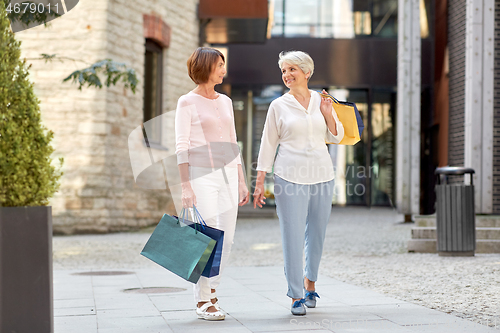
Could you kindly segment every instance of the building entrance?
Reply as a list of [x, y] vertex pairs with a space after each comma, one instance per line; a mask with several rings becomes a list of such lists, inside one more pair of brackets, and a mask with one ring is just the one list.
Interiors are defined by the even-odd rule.
[[[346, 100], [356, 103], [364, 122], [365, 126], [360, 142], [353, 146], [329, 145], [329, 149], [336, 176], [335, 194], [332, 203], [338, 205], [392, 206], [394, 202], [395, 166], [395, 134], [396, 92], [392, 89], [348, 89], [331, 86], [329, 87], [310, 87], [314, 90], [320, 90], [325, 88], [339, 100]], [[269, 105], [275, 99], [285, 93], [286, 88], [281, 85], [262, 85], [252, 87], [232, 86], [230, 90], [234, 105], [235, 118], [238, 141], [243, 154], [248, 182], [253, 191], [255, 183], [257, 161], [261, 137]], [[265, 184], [267, 203], [273, 205], [274, 201], [273, 188], [273, 173], [267, 173]]]

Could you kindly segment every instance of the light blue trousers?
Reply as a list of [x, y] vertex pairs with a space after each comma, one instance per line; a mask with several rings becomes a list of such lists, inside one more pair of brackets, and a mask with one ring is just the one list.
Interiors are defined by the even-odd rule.
[[[304, 275], [311, 281], [317, 281], [319, 266], [322, 254], [326, 228], [330, 217], [334, 186], [334, 181], [308, 185], [297, 184], [289, 182], [275, 175], [274, 180], [274, 192], [277, 211], [281, 230], [286, 278], [288, 283], [288, 296], [296, 299], [304, 297]], [[305, 252], [305, 270], [303, 266], [303, 256]]]

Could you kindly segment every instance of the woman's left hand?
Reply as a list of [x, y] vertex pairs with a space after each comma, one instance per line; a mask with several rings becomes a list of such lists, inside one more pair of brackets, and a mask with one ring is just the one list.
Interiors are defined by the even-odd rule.
[[[332, 108], [333, 108], [332, 104], [332, 100], [329, 98], [321, 96], [321, 100], [320, 109], [322, 114], [325, 118], [325, 120], [327, 120], [329, 116], [330, 118], [333, 117], [332, 112]], [[323, 93], [327, 94], [326, 90], [323, 89]]]
[[248, 203], [249, 201], [249, 192], [245, 183], [240, 183], [239, 186], [239, 206], [242, 206]]

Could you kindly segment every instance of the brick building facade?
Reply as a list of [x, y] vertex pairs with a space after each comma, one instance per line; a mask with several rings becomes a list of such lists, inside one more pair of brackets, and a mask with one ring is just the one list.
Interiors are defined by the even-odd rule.
[[[500, 119], [497, 105], [500, 100], [495, 75], [500, 69], [500, 65], [497, 59], [498, 51], [496, 45], [498, 45], [499, 6], [494, 0], [448, 0], [447, 7], [447, 32], [448, 36], [447, 41], [449, 61], [449, 108], [448, 165], [472, 167], [476, 173], [474, 178], [476, 213], [485, 214], [498, 214], [500, 210], [500, 178], [498, 154], [500, 144], [498, 130]], [[458, 181], [464, 181], [462, 176]]]
[[466, 11], [465, 0], [449, 0], [448, 7], [448, 44], [449, 66], [449, 128], [448, 165], [459, 166], [464, 165], [464, 130], [465, 112], [464, 108], [465, 104], [465, 55]]
[[494, 56], [495, 61], [494, 70], [494, 114], [493, 129], [494, 133], [493, 152], [493, 214], [500, 214], [500, 2], [495, 0], [495, 22], [494, 43], [495, 47]]
[[[439, 154], [439, 166], [466, 166], [474, 169], [475, 207], [476, 214], [498, 214], [500, 210], [500, 107], [500, 93], [498, 81], [500, 77], [500, 67], [498, 46], [500, 39], [500, 4], [492, 0], [447, 0], [436, 2], [436, 26], [441, 28], [436, 33], [436, 78], [435, 83], [436, 91], [435, 118], [439, 128], [438, 150]], [[450, 184], [468, 182], [469, 177], [454, 176], [449, 179]]]
[[[154, 0], [150, 1], [96, 0], [82, 1], [71, 11], [50, 23], [48, 27], [39, 26], [15, 34], [21, 42], [22, 55], [32, 65], [30, 72], [36, 93], [40, 100], [43, 121], [46, 127], [54, 131], [55, 158], [64, 157], [63, 176], [61, 180], [61, 188], [52, 200], [54, 233], [103, 232], [126, 230], [156, 223], [164, 212], [173, 212], [173, 204], [168, 190], [149, 190], [138, 187], [134, 182], [128, 148], [128, 135], [144, 122], [144, 100], [148, 95], [145, 83], [149, 80], [146, 76], [146, 43], [155, 46], [162, 74], [158, 82], [160, 89], [155, 96], [159, 114], [175, 109], [178, 98], [195, 86], [187, 75], [186, 60], [199, 43], [199, 25], [197, 15], [197, 0]], [[74, 70], [84, 68], [97, 61], [108, 58], [124, 63], [135, 70], [140, 81], [135, 94], [125, 89], [122, 84], [101, 89], [84, 88], [80, 92], [75, 85], [61, 81]], [[40, 53], [55, 54], [66, 59], [49, 62], [31, 59], [40, 57]], [[166, 126], [168, 132], [173, 132], [173, 123]]]

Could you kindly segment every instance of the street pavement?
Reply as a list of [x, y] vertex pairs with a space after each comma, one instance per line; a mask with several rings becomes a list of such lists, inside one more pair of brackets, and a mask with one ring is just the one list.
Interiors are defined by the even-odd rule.
[[[412, 281], [396, 270], [402, 266], [407, 276], [413, 276], [424, 260], [435, 264], [437, 259], [445, 270], [460, 269], [461, 261], [404, 253], [404, 245], [412, 225], [399, 223], [403, 218], [391, 210], [334, 209], [328, 232], [324, 258], [316, 288], [321, 297], [316, 309], [308, 309], [306, 316], [293, 316], [290, 312], [291, 301], [286, 295], [286, 283], [283, 271], [279, 227], [276, 219], [239, 220], [231, 260], [223, 275], [222, 282], [217, 291], [220, 305], [227, 315], [225, 321], [211, 322], [197, 319], [191, 284], [146, 259], [139, 254], [152, 229], [140, 232], [97, 235], [54, 236], [54, 313], [55, 333], [109, 333], [218, 332], [410, 332], [463, 333], [500, 332], [500, 319], [496, 322], [498, 312], [493, 311], [482, 324], [472, 321], [481, 317], [484, 306], [477, 310], [469, 320], [457, 317], [468, 312], [441, 311], [419, 304], [405, 296]], [[466, 292], [458, 288], [446, 296], [443, 284], [450, 284], [450, 280], [438, 277], [441, 270], [435, 270], [425, 279], [418, 275], [419, 285], [412, 292], [434, 288], [435, 294], [444, 294], [450, 306]], [[498, 280], [498, 266], [489, 265], [500, 261], [500, 256], [486, 257], [477, 256], [467, 261], [466, 271], [472, 271], [475, 276], [460, 278], [466, 280], [481, 279], [472, 268], [476, 266], [489, 266], [491, 270], [480, 273]], [[493, 309], [499, 295], [482, 296], [477, 292], [476, 297]], [[387, 292], [381, 287], [392, 284], [395, 293]], [[379, 270], [369, 262], [382, 263], [385, 267]], [[490, 283], [489, 291], [495, 294], [495, 286]], [[378, 284], [363, 283], [372, 280]], [[417, 266], [410, 265], [414, 260]]]
[[[124, 333], [213, 332], [220, 333], [259, 332], [385, 332], [472, 333], [494, 332], [498, 330], [434, 310], [382, 295], [375, 292], [330, 278], [321, 276], [317, 285], [320, 296], [317, 308], [308, 309], [306, 316], [294, 316], [290, 314], [290, 300], [283, 296], [286, 286], [282, 267], [229, 267], [224, 274], [224, 280], [218, 291], [221, 306], [227, 314], [225, 321], [211, 322], [196, 318], [191, 282], [187, 282], [163, 269], [157, 268], [113, 271], [123, 275], [78, 275], [86, 272], [61, 270], [54, 272], [55, 333]], [[158, 288], [171, 288], [157, 292], [153, 289], [151, 293], [133, 293], [133, 288]]]

